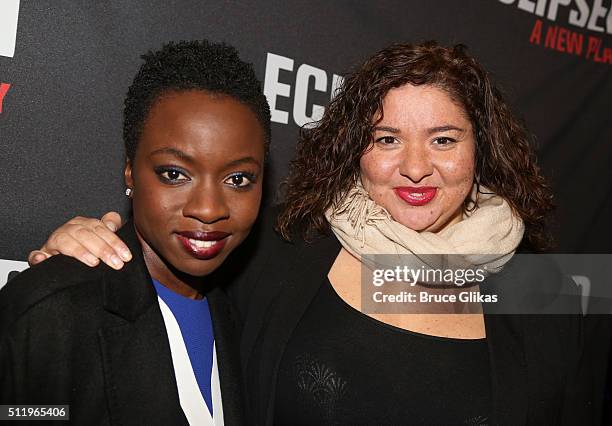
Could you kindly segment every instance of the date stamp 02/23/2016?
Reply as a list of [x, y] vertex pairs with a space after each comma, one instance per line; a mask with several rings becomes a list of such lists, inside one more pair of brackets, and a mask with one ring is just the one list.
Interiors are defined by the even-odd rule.
[[0, 405], [0, 421], [23, 420], [69, 420], [69, 405]]

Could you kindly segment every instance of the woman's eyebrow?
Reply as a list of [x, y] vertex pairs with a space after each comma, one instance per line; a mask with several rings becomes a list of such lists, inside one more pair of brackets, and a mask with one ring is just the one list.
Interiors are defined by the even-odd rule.
[[400, 130], [396, 128], [388, 126], [376, 126], [375, 128], [374, 126], [374, 131], [382, 131], [392, 133], [400, 133]]
[[451, 130], [457, 131], [462, 133], [465, 132], [465, 129], [460, 128], [453, 125], [444, 125], [442, 126], [438, 126], [427, 129], [427, 134], [431, 135], [431, 134], [448, 131], [453, 131]]
[[186, 160], [191, 160], [192, 158], [191, 156], [181, 151], [174, 148], [166, 147], [155, 150], [148, 155], [150, 156], [162, 154], [167, 154], [172, 155], [178, 158]]
[[243, 164], [248, 163], [254, 164], [258, 166], [261, 164], [253, 157], [249, 156], [234, 160], [230, 162], [225, 166], [228, 167], [232, 167]]
[[[443, 126], [438, 126], [426, 129], [427, 134], [432, 134], [440, 132], [448, 131], [452, 131], [465, 132], [465, 129], [452, 125], [441, 125]], [[386, 126], [376, 126], [373, 131], [382, 131], [392, 133], [397, 133], [395, 134], [402, 132], [397, 128]]]

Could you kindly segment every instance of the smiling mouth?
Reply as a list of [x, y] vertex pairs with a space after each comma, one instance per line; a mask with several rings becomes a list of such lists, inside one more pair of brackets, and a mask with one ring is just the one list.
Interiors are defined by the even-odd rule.
[[397, 195], [403, 200], [410, 205], [415, 206], [421, 206], [426, 204], [433, 200], [437, 193], [437, 187], [398, 187], [394, 189]]
[[230, 234], [228, 233], [216, 231], [212, 232], [186, 231], [184, 232], [178, 232], [177, 237], [188, 254], [200, 260], [208, 260], [217, 256], [224, 248]]
[[205, 241], [193, 239], [188, 239], [189, 243], [197, 248], [210, 248], [217, 244], [220, 241]]

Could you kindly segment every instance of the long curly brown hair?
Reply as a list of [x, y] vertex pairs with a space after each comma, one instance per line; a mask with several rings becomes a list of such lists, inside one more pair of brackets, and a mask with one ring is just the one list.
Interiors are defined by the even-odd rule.
[[[431, 85], [446, 91], [453, 100], [463, 106], [471, 120], [476, 140], [475, 184], [485, 186], [507, 200], [517, 215], [521, 217], [526, 227], [523, 245], [532, 250], [544, 250], [550, 246], [550, 239], [545, 226], [545, 219], [553, 208], [552, 193], [537, 164], [535, 153], [530, 143], [532, 138], [513, 114], [483, 67], [467, 53], [465, 46], [443, 47], [433, 41], [420, 44], [395, 44], [378, 52], [347, 78], [315, 127], [302, 129], [297, 147], [297, 155], [291, 163], [288, 177], [283, 184], [285, 203], [277, 223], [277, 229], [287, 240], [296, 231], [306, 238], [317, 233], [328, 233], [330, 228], [324, 214], [326, 210], [340, 202], [342, 197], [356, 182], [360, 175], [360, 158], [372, 145], [374, 127], [381, 118], [383, 100], [388, 91], [406, 84]], [[474, 206], [477, 200], [466, 199], [464, 207]]]

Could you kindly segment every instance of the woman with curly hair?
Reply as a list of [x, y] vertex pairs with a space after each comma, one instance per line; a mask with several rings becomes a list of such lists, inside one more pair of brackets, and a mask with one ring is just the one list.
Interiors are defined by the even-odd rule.
[[[239, 273], [234, 277], [229, 290], [245, 320], [240, 351], [253, 424], [327, 425], [468, 424], [588, 424], [592, 421], [586, 388], [582, 387], [581, 340], [582, 326], [577, 302], [564, 305], [565, 315], [497, 315], [483, 303], [474, 303], [467, 314], [445, 307], [440, 312], [418, 302], [401, 311], [364, 311], [362, 275], [378, 267], [376, 255], [401, 255], [435, 269], [423, 255], [451, 256], [465, 268], [486, 270], [487, 279], [480, 287], [483, 292], [505, 292], [522, 295], [540, 284], [517, 269], [514, 253], [518, 250], [542, 251], [550, 244], [543, 222], [553, 206], [551, 193], [541, 174], [526, 131], [514, 117], [483, 67], [460, 46], [446, 48], [431, 42], [418, 45], [397, 44], [376, 53], [347, 78], [316, 127], [303, 129], [285, 186], [285, 204], [260, 221], [262, 240], [253, 253], [240, 257]], [[97, 220], [81, 219], [59, 229], [41, 251], [32, 253], [31, 258], [59, 251], [70, 254], [88, 251], [99, 257], [122, 247], [107, 229], [76, 242], [75, 233], [99, 225]], [[433, 294], [455, 295], [464, 288], [421, 278], [414, 287]], [[571, 283], [545, 268], [548, 295], [572, 293]], [[63, 234], [66, 244], [55, 244]]]

